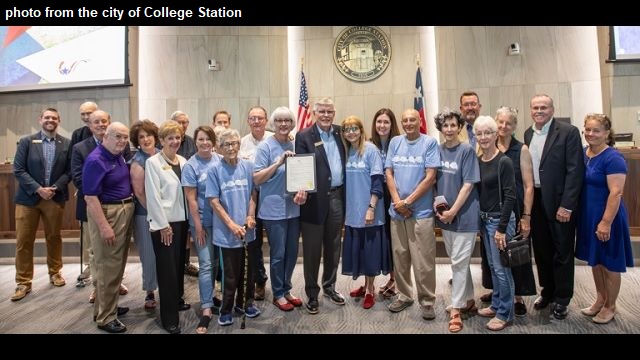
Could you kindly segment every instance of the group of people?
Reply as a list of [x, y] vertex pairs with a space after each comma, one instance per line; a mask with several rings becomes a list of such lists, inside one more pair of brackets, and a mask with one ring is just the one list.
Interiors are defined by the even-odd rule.
[[[269, 115], [261, 105], [250, 108], [246, 118], [251, 132], [243, 137], [231, 127], [231, 116], [225, 111], [216, 112], [211, 126], [198, 126], [191, 137], [186, 134], [190, 117], [179, 110], [159, 126], [147, 119], [127, 125], [111, 121], [109, 114], [88, 102], [80, 108], [89, 125], [76, 131], [85, 138], [74, 145], [56, 132], [61, 120], [56, 109], [45, 109], [40, 116], [41, 131], [19, 141], [14, 167], [19, 186], [16, 196], [16, 289], [12, 301], [23, 299], [31, 289], [35, 230], [41, 216], [45, 226], [50, 282], [63, 287], [60, 227], [70, 180], [76, 185], [80, 216], [94, 287], [94, 320], [99, 328], [110, 333], [127, 331], [118, 317], [130, 310], [118, 304], [132, 234], [141, 259], [145, 309], [156, 309], [155, 289], [159, 291], [160, 323], [170, 334], [180, 333], [179, 312], [191, 308], [184, 298], [184, 276], [192, 241], [198, 257], [201, 318], [195, 332], [206, 333], [214, 314], [220, 326], [233, 324], [233, 312], [252, 318], [261, 314], [254, 300], [264, 300], [267, 278], [262, 251], [263, 230], [269, 243], [269, 274], [274, 306], [285, 312], [304, 305], [309, 314], [318, 314], [320, 293], [334, 304], [345, 305], [346, 299], [335, 287], [341, 257], [343, 275], [364, 279], [364, 284], [350, 291], [350, 297], [361, 298], [365, 310], [375, 306], [375, 276], [391, 274], [387, 282], [377, 290], [385, 297], [395, 297], [387, 309], [397, 314], [413, 304], [414, 280], [422, 319], [435, 320], [436, 276], [436, 227], [440, 228], [452, 270], [449, 332], [463, 331], [463, 316], [475, 311], [490, 319], [486, 327], [499, 332], [528, 311], [521, 297], [537, 294], [531, 263], [509, 269], [500, 262], [500, 254], [517, 232], [531, 238], [542, 292], [533, 305], [538, 311], [552, 304], [551, 314], [557, 319], [565, 319], [573, 292], [574, 256], [592, 265], [597, 294], [594, 303], [580, 311], [600, 324], [613, 320], [621, 273], [633, 264], [627, 218], [621, 196], [627, 170], [623, 157], [613, 148], [611, 122], [605, 114], [587, 114], [584, 124], [585, 148], [577, 128], [554, 119], [553, 100], [546, 94], [535, 95], [529, 103], [533, 125], [525, 131], [524, 144], [513, 136], [518, 121], [516, 108], [499, 107], [495, 118], [480, 115], [481, 106], [477, 92], [462, 93], [459, 112], [446, 108], [433, 118], [444, 140], [441, 144], [432, 136], [420, 133], [420, 114], [412, 108], [401, 112], [402, 135], [393, 111], [384, 107], [374, 114], [369, 137], [359, 117], [351, 116], [334, 125], [336, 110], [331, 98], [320, 98], [313, 106], [314, 124], [293, 136], [297, 118], [288, 107], [278, 107]], [[296, 154], [315, 154], [316, 192], [285, 192], [285, 159]], [[480, 233], [484, 286], [494, 291], [480, 298], [491, 305], [477, 310], [469, 261]], [[296, 262], [301, 234], [306, 302], [292, 293], [292, 277]], [[129, 138], [137, 151], [129, 151]], [[321, 260], [324, 274], [318, 278]], [[222, 288], [217, 297], [216, 281]]]

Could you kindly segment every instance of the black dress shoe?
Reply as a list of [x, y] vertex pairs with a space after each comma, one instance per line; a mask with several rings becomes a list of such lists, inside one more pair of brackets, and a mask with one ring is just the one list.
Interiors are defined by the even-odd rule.
[[551, 302], [551, 300], [552, 299], [541, 296], [537, 298], [534, 303], [534, 309], [539, 310], [545, 309]]
[[180, 334], [181, 332], [181, 330], [179, 326], [177, 325], [171, 325], [173, 326], [165, 327], [165, 329], [166, 331], [171, 334]]
[[311, 314], [316, 314], [320, 311], [318, 310], [319, 304], [317, 298], [309, 298], [308, 302], [305, 305], [306, 308], [310, 315]]
[[120, 316], [124, 315], [125, 314], [130, 310], [129, 307], [117, 307], [117, 315]]
[[97, 327], [100, 329], [110, 333], [122, 333], [126, 331], [127, 329], [125, 325], [117, 319], [114, 320], [104, 325], [98, 325]]
[[341, 294], [334, 290], [325, 290], [324, 292], [324, 296], [328, 297], [332, 303], [336, 304], [337, 305], [343, 305], [345, 304], [345, 300], [343, 296]]
[[522, 302], [515, 302], [514, 304], [514, 308], [515, 316], [522, 317], [526, 316], [527, 310], [526, 305]]
[[[125, 314], [130, 310], [129, 307], [117, 307], [117, 315], [120, 316], [124, 315]], [[94, 323], [97, 319], [97, 316], [94, 315], [93, 319]]]
[[568, 314], [568, 307], [564, 305], [558, 304], [556, 303], [553, 309], [553, 317], [558, 320], [562, 320], [566, 318]]
[[187, 310], [191, 308], [191, 305], [187, 303], [179, 303], [178, 306], [178, 311], [183, 311]]

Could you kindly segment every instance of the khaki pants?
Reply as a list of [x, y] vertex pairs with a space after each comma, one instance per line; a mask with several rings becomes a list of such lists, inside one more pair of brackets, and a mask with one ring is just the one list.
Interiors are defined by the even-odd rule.
[[88, 221], [93, 254], [93, 261], [91, 269], [96, 287], [96, 299], [94, 305], [94, 315], [96, 319], [97, 325], [104, 325], [116, 319], [116, 314], [119, 295], [119, 290], [126, 265], [131, 235], [134, 207], [133, 203], [112, 205], [102, 205], [102, 209], [109, 224], [114, 231], [116, 240], [114, 246], [108, 246], [102, 238], [98, 226], [91, 217]]
[[433, 305], [435, 298], [436, 276], [435, 270], [436, 244], [433, 218], [427, 218], [419, 219], [412, 218], [404, 220], [391, 220], [391, 234], [394, 269], [397, 288], [400, 294], [398, 300], [405, 302], [413, 302], [412, 293], [411, 268], [413, 268], [419, 302], [420, 306]]
[[30, 286], [32, 281], [34, 272], [33, 253], [36, 233], [41, 217], [43, 222], [47, 249], [47, 263], [49, 276], [58, 273], [62, 268], [62, 248], [61, 227], [64, 210], [64, 203], [58, 203], [52, 200], [41, 200], [34, 206], [27, 206], [16, 204], [15, 214], [16, 222], [16, 255], [15, 260], [16, 274], [15, 279], [17, 284]]

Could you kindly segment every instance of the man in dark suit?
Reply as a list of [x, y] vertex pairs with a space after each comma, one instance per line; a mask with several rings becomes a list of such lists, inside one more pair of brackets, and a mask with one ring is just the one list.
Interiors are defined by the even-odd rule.
[[[85, 262], [86, 267], [78, 277], [79, 286], [84, 286], [84, 281], [90, 277], [90, 269], [89, 265], [90, 257], [89, 251], [90, 245], [88, 242], [88, 231], [86, 227], [86, 213], [84, 199], [80, 200], [81, 196], [81, 189], [76, 182], [73, 173], [73, 159], [72, 162], [72, 175], [74, 178], [74, 184], [79, 191], [74, 195], [78, 197], [77, 205], [83, 204], [81, 210], [78, 205], [76, 208], [76, 217], [80, 222], [82, 249], [82, 255], [81, 259]], [[86, 139], [92, 137], [92, 132], [90, 128], [90, 117], [92, 113], [98, 109], [98, 105], [94, 102], [89, 101], [81, 104], [79, 108], [80, 116], [84, 124], [83, 126], [74, 130], [72, 134], [70, 146], [69, 147], [72, 154], [74, 146]]]
[[69, 140], [56, 133], [61, 120], [58, 111], [53, 108], [47, 108], [41, 112], [39, 120], [42, 130], [35, 134], [21, 138], [18, 144], [14, 162], [14, 173], [19, 184], [15, 196], [16, 208], [15, 212], [16, 224], [16, 256], [15, 261], [17, 286], [11, 300], [16, 301], [21, 300], [30, 292], [34, 269], [33, 262], [33, 251], [39, 220], [43, 219], [47, 250], [47, 265], [51, 284], [55, 286], [65, 286], [65, 281], [60, 272], [62, 268], [62, 249], [61, 226], [65, 203], [68, 199], [68, 184], [70, 180], [69, 167]]
[[534, 123], [532, 127], [526, 130], [524, 136], [525, 142], [529, 147], [532, 157], [534, 172], [534, 200], [531, 217], [531, 234], [540, 284], [542, 288], [541, 295], [534, 303], [534, 308], [538, 310], [544, 309], [553, 302], [552, 314], [557, 319], [565, 319], [568, 313], [568, 305], [573, 295], [574, 273], [575, 217], [571, 213], [577, 209], [583, 180], [584, 168], [580, 134], [577, 128], [572, 125], [553, 120], [554, 110], [553, 101], [546, 93], [533, 96], [530, 102], [530, 112]]
[[[76, 200], [76, 219], [80, 221], [83, 229], [82, 238], [84, 250], [86, 250], [85, 257], [90, 265], [88, 269], [94, 268], [92, 246], [89, 234], [87, 214], [87, 207], [84, 196], [82, 180], [84, 163], [88, 155], [102, 142], [108, 126], [111, 122], [110, 116], [107, 112], [100, 110], [96, 110], [91, 113], [88, 125], [92, 136], [84, 140], [73, 146], [71, 158], [71, 172], [72, 180], [77, 189]], [[131, 156], [131, 152], [128, 145], [123, 150], [123, 157], [128, 160]], [[129, 291], [122, 283], [120, 286], [120, 295], [126, 295]], [[92, 304], [95, 300], [96, 294], [95, 288], [90, 295], [89, 300]], [[88, 270], [87, 273], [92, 273]]]
[[89, 128], [89, 120], [92, 113], [98, 109], [98, 105], [94, 102], [89, 101], [81, 104], [79, 108], [80, 115], [84, 125], [74, 130], [71, 138], [70, 149], [73, 149], [74, 145], [92, 136], [91, 130]]
[[333, 124], [335, 109], [333, 102], [330, 98], [323, 98], [314, 104], [313, 113], [315, 124], [299, 132], [295, 139], [295, 149], [297, 154], [315, 153], [315, 165], [317, 188], [317, 192], [310, 194], [305, 204], [300, 207], [300, 220], [303, 243], [303, 249], [305, 288], [308, 299], [306, 306], [309, 313], [318, 314], [318, 297], [320, 289], [318, 285], [318, 276], [321, 255], [323, 259], [323, 267], [322, 286], [324, 294], [335, 304], [344, 305], [344, 297], [335, 290], [335, 285], [340, 256], [342, 227], [344, 223], [344, 200], [345, 152], [341, 138], [340, 127]]

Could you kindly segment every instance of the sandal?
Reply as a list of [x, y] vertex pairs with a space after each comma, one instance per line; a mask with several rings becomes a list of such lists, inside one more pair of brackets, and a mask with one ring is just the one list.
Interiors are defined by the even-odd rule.
[[395, 288], [395, 280], [393, 279], [389, 279], [387, 283], [379, 288], [379, 294], [383, 295], [386, 292], [391, 288]]
[[155, 296], [153, 292], [148, 292], [145, 298], [144, 308], [150, 310], [152, 310], [156, 308], [157, 304], [155, 298]]
[[[466, 307], [462, 308], [459, 309], [460, 313], [465, 314], [470, 313], [474, 313], [478, 311], [478, 309], [475, 303], [475, 300], [472, 299], [467, 301], [467, 303]], [[452, 308], [452, 305], [448, 305], [445, 309], [446, 313], [450, 313]]]
[[448, 324], [448, 328], [449, 332], [453, 333], [457, 333], [463, 329], [463, 324], [461, 320], [460, 313], [457, 313], [452, 315]]
[[486, 326], [489, 330], [496, 331], [500, 331], [512, 324], [511, 322], [498, 319], [497, 317], [493, 317], [486, 325]]
[[386, 298], [390, 298], [395, 296], [399, 293], [398, 292], [396, 289], [395, 284], [390, 287], [387, 288], [382, 294], [382, 296]]
[[195, 330], [197, 334], [206, 334], [209, 326], [209, 324], [212, 318], [212, 316], [203, 315], [200, 319], [200, 321], [198, 325]]

